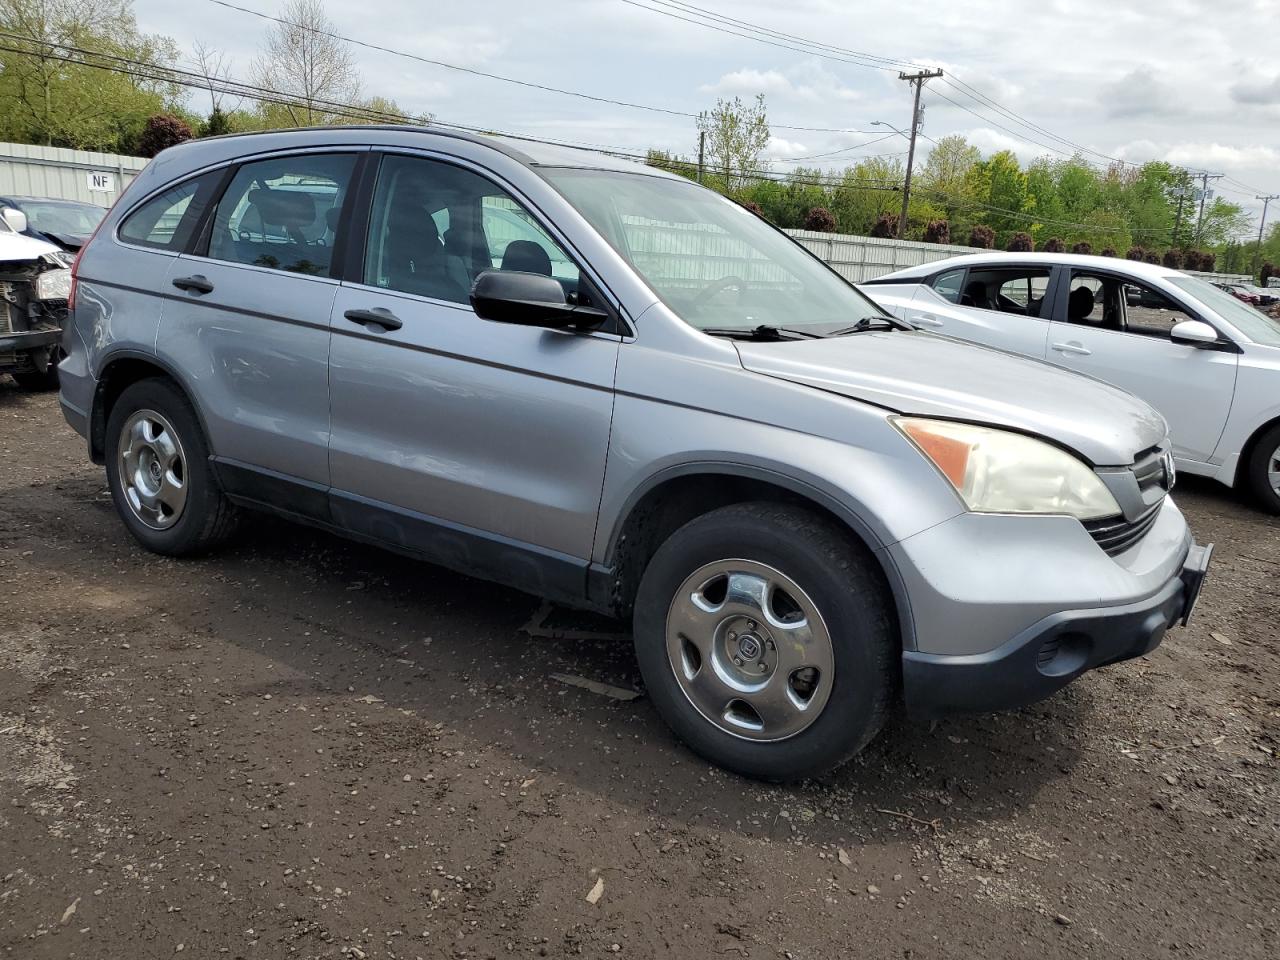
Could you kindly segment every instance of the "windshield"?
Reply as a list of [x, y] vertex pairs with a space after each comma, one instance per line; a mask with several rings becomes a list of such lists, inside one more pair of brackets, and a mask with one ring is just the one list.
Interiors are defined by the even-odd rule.
[[552, 167], [541, 171], [680, 318], [700, 330], [751, 329], [763, 326], [788, 328], [818, 335], [846, 328], [867, 317], [883, 316], [881, 310], [800, 246], [737, 204], [696, 184], [640, 174]]
[[1168, 277], [1170, 282], [1194, 297], [1231, 324], [1252, 341], [1269, 346], [1280, 346], [1280, 320], [1271, 317], [1227, 292], [1201, 279], [1187, 276]]
[[107, 212], [105, 208], [93, 205], [70, 202], [60, 202], [22, 201], [21, 209], [26, 214], [30, 228], [45, 233], [84, 236], [92, 233]]

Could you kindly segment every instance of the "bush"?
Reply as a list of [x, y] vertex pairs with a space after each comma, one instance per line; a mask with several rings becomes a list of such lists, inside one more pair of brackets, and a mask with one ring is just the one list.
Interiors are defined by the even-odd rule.
[[936, 219], [928, 222], [925, 229], [923, 238], [924, 242], [938, 244], [947, 244], [951, 242], [949, 221], [942, 219]]
[[836, 218], [826, 207], [814, 207], [807, 212], [804, 223], [804, 229], [819, 232], [835, 232], [837, 228]]
[[1275, 265], [1269, 261], [1265, 261], [1262, 265], [1260, 273], [1261, 286], [1265, 287], [1269, 278], [1275, 276], [1280, 276]]
[[740, 203], [741, 206], [752, 213], [763, 218], [763, 209], [759, 204], [751, 200], [747, 200]]
[[1101, 251], [1100, 255], [1104, 257], [1109, 257], [1114, 258], [1118, 256], [1118, 253], [1114, 247], [1106, 247]]
[[1171, 269], [1181, 269], [1183, 265], [1183, 256], [1178, 250], [1171, 248], [1164, 253], [1161, 259], [1162, 265]]
[[157, 114], [149, 118], [139, 139], [137, 151], [140, 156], [152, 158], [165, 149], [193, 138], [193, 132], [190, 126], [180, 118], [165, 114]]
[[1071, 252], [1075, 254], [1087, 255], [1091, 255], [1093, 251], [1091, 243], [1087, 241], [1080, 241], [1072, 245]]
[[201, 137], [209, 137], [230, 134], [232, 130], [229, 116], [218, 107], [214, 107], [207, 119], [202, 126], [200, 133]]
[[1014, 252], [1030, 252], [1034, 251], [1035, 247], [1033, 239], [1029, 233], [1019, 231], [1012, 235], [1007, 245], [1007, 250]]
[[982, 249], [993, 249], [995, 245], [995, 234], [992, 228], [984, 225], [976, 225], [971, 230], [968, 242], [968, 246]]
[[870, 236], [880, 238], [892, 238], [897, 236], [898, 216], [888, 212], [883, 212], [877, 218], [870, 232]]
[[1143, 258], [1144, 262], [1158, 265], [1160, 262], [1160, 255], [1155, 251], [1146, 251]]
[[1041, 248], [1043, 252], [1052, 253], [1063, 253], [1066, 249], [1065, 244], [1060, 238], [1054, 237], [1045, 241]]
[[1145, 250], [1140, 246], [1132, 246], [1126, 253], [1125, 258], [1132, 261], [1140, 261], [1144, 260], [1145, 254]]

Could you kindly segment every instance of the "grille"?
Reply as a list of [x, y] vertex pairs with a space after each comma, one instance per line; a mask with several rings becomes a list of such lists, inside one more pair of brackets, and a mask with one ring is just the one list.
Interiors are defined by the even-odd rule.
[[1153, 488], [1159, 488], [1167, 492], [1172, 489], [1174, 479], [1172, 460], [1168, 452], [1156, 447], [1138, 454], [1131, 469], [1141, 492], [1145, 494]]
[[1109, 518], [1101, 520], [1088, 521], [1084, 525], [1092, 537], [1105, 552], [1113, 556], [1123, 552], [1133, 545], [1144, 536], [1155, 522], [1162, 504], [1160, 501], [1132, 521], [1121, 518]]

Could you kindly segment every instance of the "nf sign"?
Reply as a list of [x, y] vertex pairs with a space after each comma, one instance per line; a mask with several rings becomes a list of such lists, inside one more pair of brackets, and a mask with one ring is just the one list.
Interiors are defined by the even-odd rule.
[[115, 191], [114, 182], [114, 174], [107, 172], [90, 172], [87, 174], [88, 188], [91, 192], [103, 192], [112, 193]]

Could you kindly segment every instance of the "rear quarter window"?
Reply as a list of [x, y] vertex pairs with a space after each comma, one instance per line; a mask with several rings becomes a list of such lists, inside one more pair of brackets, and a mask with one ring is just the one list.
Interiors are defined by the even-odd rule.
[[118, 231], [119, 237], [126, 242], [152, 248], [180, 252], [185, 249], [197, 224], [212, 199], [222, 172], [211, 172], [175, 185], [143, 203], [125, 217]]

